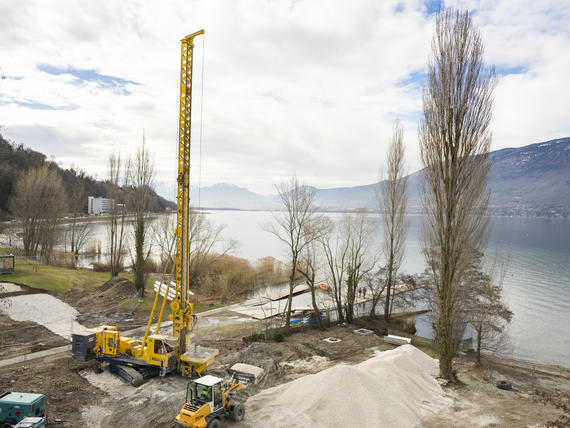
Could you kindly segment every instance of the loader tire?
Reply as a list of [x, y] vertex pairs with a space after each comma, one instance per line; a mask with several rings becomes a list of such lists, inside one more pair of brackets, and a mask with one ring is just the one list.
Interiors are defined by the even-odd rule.
[[211, 422], [208, 423], [206, 428], [220, 428], [221, 425], [219, 419], [215, 418], [209, 421]]
[[239, 422], [243, 420], [245, 413], [245, 409], [243, 405], [239, 403], [237, 403], [233, 409], [231, 415], [232, 420], [236, 422]]

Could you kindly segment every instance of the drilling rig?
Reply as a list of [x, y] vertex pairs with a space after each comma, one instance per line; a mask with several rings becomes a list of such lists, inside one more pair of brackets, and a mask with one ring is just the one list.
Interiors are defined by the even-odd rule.
[[[159, 375], [164, 376], [169, 373], [179, 373], [183, 376], [192, 377], [199, 375], [213, 363], [218, 350], [190, 344], [189, 337], [196, 323], [196, 317], [193, 313], [193, 305], [189, 302], [190, 228], [190, 162], [192, 95], [192, 74], [194, 38], [204, 34], [204, 29], [182, 38], [179, 114], [177, 172], [176, 270], [172, 289], [165, 284], [159, 284], [148, 321], [143, 339], [139, 340], [123, 336], [116, 326], [103, 325], [72, 336], [72, 357], [80, 359], [95, 359], [109, 364], [110, 371], [134, 386], [140, 385], [147, 378]], [[170, 305], [171, 313], [169, 317], [172, 322], [172, 336], [158, 333], [169, 294], [172, 298]], [[164, 295], [161, 303], [154, 334], [150, 334], [161, 293]]]

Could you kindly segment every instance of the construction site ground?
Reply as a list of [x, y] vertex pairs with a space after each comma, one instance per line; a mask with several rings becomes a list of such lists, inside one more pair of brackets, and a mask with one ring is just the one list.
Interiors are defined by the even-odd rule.
[[[107, 371], [99, 372], [98, 363], [71, 360], [67, 351], [54, 355], [0, 368], [0, 389], [27, 392], [38, 392], [46, 395], [49, 421], [65, 420], [61, 426], [110, 427], [170, 427], [184, 402], [187, 380], [177, 376], [151, 379], [138, 388], [129, 387]], [[447, 394], [454, 399], [454, 405], [421, 424], [428, 427], [458, 426], [569, 426], [570, 370], [556, 366], [535, 366], [534, 387], [539, 395], [527, 395], [532, 386], [532, 366], [525, 362], [495, 359], [492, 372], [488, 371], [488, 359], [482, 368], [476, 368], [472, 353], [458, 357], [456, 365], [459, 384], [444, 387]], [[305, 375], [318, 372], [339, 363], [356, 364], [394, 346], [384, 343], [380, 335], [361, 336], [353, 332], [362, 325], [335, 326], [323, 331], [312, 329], [290, 335], [281, 342], [256, 342], [246, 346], [241, 337], [251, 329], [263, 327], [224, 307], [200, 314], [195, 343], [219, 349], [220, 353], [210, 373], [225, 377], [227, 368], [238, 361], [263, 367], [268, 373], [260, 383], [239, 392], [237, 398], [242, 401], [264, 389], [284, 383]], [[104, 317], [110, 316], [125, 328], [144, 324], [145, 316], [127, 305], [116, 305], [118, 292], [127, 298], [132, 290], [123, 283], [124, 290], [100, 287], [83, 294], [67, 295], [64, 299], [78, 310], [80, 323], [89, 326], [103, 322]], [[20, 331], [34, 331], [17, 337], [5, 335], [3, 340], [15, 342], [10, 354], [35, 352], [27, 343], [37, 342], [37, 338], [54, 339], [52, 332], [36, 325]], [[35, 325], [14, 321], [3, 315], [0, 321], [11, 328]], [[513, 384], [513, 391], [504, 391], [497, 388], [495, 382], [503, 379]], [[227, 426], [241, 427], [260, 426], [248, 419], [246, 403], [246, 418], [240, 425], [227, 421]], [[382, 322], [370, 325], [377, 333], [383, 333]], [[49, 346], [69, 343], [56, 337]], [[333, 343], [325, 341], [330, 336], [341, 340]], [[422, 349], [429, 354], [435, 356], [431, 349]]]

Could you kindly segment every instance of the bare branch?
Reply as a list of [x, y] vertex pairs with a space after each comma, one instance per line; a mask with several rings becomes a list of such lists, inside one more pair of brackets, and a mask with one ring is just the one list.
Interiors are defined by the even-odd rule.
[[290, 267], [289, 284], [290, 290], [286, 312], [286, 329], [288, 332], [290, 325], [291, 309], [293, 289], [297, 284], [297, 273], [298, 265], [301, 254], [319, 235], [314, 225], [316, 218], [315, 214], [317, 209], [315, 202], [316, 194], [316, 189], [298, 182], [297, 177], [293, 176], [290, 181], [276, 186], [283, 209], [281, 213], [274, 213], [273, 222], [266, 226], [266, 230], [271, 233], [287, 246], [290, 259]]
[[[405, 217], [407, 202], [408, 179], [405, 168], [405, 154], [403, 142], [403, 130], [397, 121], [394, 126], [392, 141], [388, 150], [385, 179], [379, 183], [379, 193], [378, 198], [379, 210], [381, 215], [384, 238], [383, 247], [383, 254], [386, 261], [385, 270], [386, 284], [386, 295], [384, 313], [384, 320], [389, 321], [391, 312], [392, 296], [392, 289], [403, 259], [407, 233], [409, 226]], [[372, 314], [376, 304], [373, 300]]]

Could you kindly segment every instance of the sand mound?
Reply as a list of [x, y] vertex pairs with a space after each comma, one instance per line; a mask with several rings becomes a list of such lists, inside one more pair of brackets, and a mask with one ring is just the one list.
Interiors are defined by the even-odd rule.
[[441, 388], [433, 377], [437, 372], [437, 362], [411, 345], [405, 345], [391, 351], [384, 352], [373, 358], [355, 366], [340, 364], [316, 374], [305, 376], [293, 381], [264, 391], [250, 398], [247, 403], [248, 413], [247, 421], [255, 426], [292, 427], [344, 427], [351, 426], [374, 427], [410, 427], [418, 424], [423, 417], [430, 416], [449, 406], [453, 401], [445, 397]]

